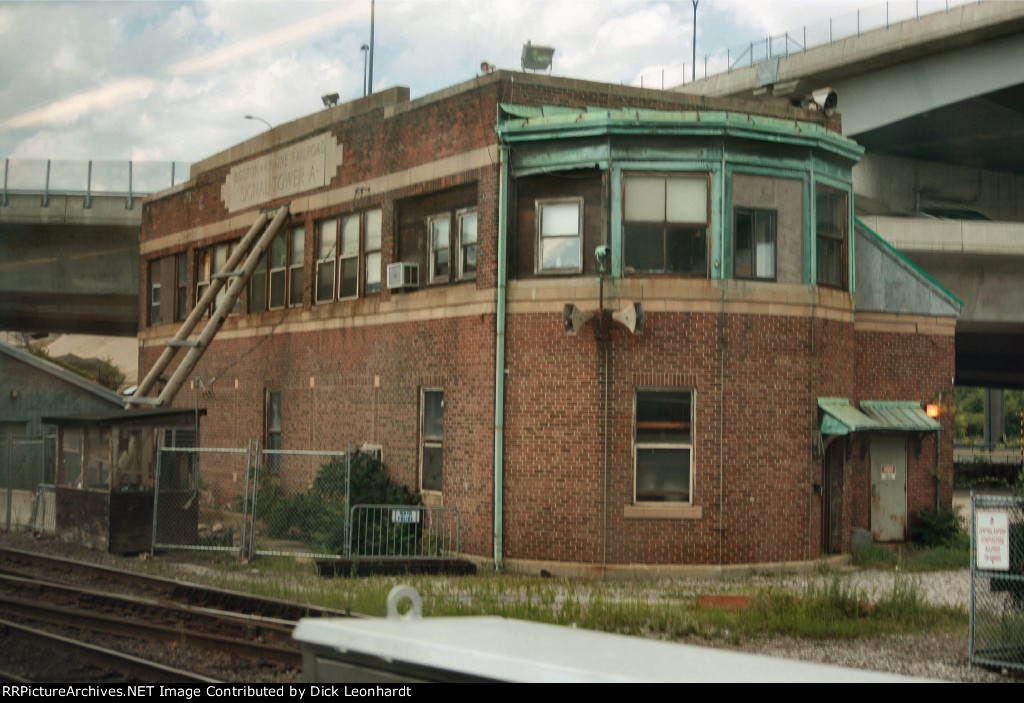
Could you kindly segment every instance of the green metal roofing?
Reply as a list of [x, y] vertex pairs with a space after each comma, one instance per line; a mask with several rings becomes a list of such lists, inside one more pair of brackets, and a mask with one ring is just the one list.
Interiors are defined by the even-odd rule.
[[528, 106], [500, 103], [497, 130], [504, 140], [509, 142], [601, 136], [610, 134], [676, 136], [729, 136], [824, 149], [853, 161], [858, 161], [865, 150], [855, 142], [816, 123], [735, 112], [686, 110], [669, 111], [629, 108], [571, 108], [555, 106]]
[[847, 398], [818, 397], [818, 408], [824, 412], [820, 432], [824, 435], [845, 435], [851, 432], [883, 429], [876, 420], [869, 417], [852, 406]]
[[820, 430], [822, 435], [845, 435], [852, 432], [873, 431], [936, 431], [941, 429], [940, 423], [928, 417], [917, 401], [879, 401], [865, 400], [860, 402], [861, 410], [855, 409], [847, 398], [818, 397], [818, 405], [823, 414]]
[[860, 404], [864, 412], [873, 419], [886, 425], [884, 429], [911, 431], [931, 431], [940, 430], [941, 426], [939, 422], [927, 416], [926, 412], [920, 407], [920, 403], [909, 401], [881, 401], [863, 400]]

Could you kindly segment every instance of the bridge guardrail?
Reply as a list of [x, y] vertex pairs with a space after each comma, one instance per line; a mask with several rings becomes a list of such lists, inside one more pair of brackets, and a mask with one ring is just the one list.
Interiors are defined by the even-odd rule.
[[92, 195], [126, 197], [128, 210], [132, 207], [134, 198], [163, 190], [188, 179], [190, 163], [167, 161], [56, 160], [4, 159], [0, 197], [0, 205], [7, 207], [11, 195], [42, 195], [44, 207], [48, 206], [50, 195], [68, 195], [81, 196], [86, 199], [86, 208], [90, 207]]

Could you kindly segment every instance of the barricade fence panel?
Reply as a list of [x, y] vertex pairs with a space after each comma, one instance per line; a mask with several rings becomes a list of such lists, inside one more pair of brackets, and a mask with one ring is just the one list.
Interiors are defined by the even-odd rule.
[[9, 531], [19, 529], [55, 532], [54, 473], [54, 439], [50, 437], [28, 437], [6, 434], [0, 441], [0, 526]]
[[244, 547], [251, 492], [250, 488], [254, 451], [249, 447], [227, 448], [161, 447], [157, 472], [157, 484], [154, 497], [153, 549], [182, 549], [241, 553]]
[[378, 504], [374, 505], [354, 505], [351, 512], [351, 532], [348, 553], [351, 558], [361, 557], [377, 559], [457, 559], [459, 552], [460, 522], [458, 509], [442, 506], [406, 505], [388, 505]]
[[991, 667], [1024, 669], [1024, 497], [972, 495], [971, 518], [971, 554], [970, 663]]

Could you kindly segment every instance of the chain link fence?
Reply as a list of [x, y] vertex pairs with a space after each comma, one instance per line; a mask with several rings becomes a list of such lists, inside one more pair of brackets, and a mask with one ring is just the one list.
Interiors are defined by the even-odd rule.
[[276, 556], [333, 557], [344, 554], [348, 538], [347, 514], [351, 467], [350, 454], [346, 452], [266, 449], [258, 453], [259, 460], [255, 469], [252, 508], [249, 514], [251, 540], [247, 544], [249, 556]]
[[26, 437], [6, 434], [0, 440], [0, 524], [8, 531], [15, 529], [28, 529], [54, 533], [56, 529], [55, 515], [54, 460], [55, 442], [52, 437]]
[[[381, 468], [379, 448], [366, 447], [356, 452], [262, 449], [252, 441], [247, 448], [161, 447], [154, 501], [153, 548], [232, 552], [245, 557], [284, 556], [332, 559], [359, 557], [378, 559], [407, 559], [456, 558], [459, 552], [460, 523], [457, 509], [418, 505], [418, 496], [404, 487], [390, 482]], [[387, 502], [368, 505], [368, 495]]]
[[990, 667], [1024, 669], [1024, 498], [972, 494], [971, 519], [971, 548], [970, 663]]
[[251, 446], [241, 448], [205, 448], [164, 446], [160, 448], [154, 497], [153, 549], [182, 549], [244, 553], [248, 513], [252, 498], [251, 492], [254, 450]]

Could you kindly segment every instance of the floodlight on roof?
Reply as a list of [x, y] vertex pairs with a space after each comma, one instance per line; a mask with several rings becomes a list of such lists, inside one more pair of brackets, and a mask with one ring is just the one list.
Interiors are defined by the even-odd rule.
[[340, 97], [338, 93], [333, 93], [329, 94], [322, 95], [322, 100], [325, 107], [329, 108], [337, 105], [339, 101]]
[[550, 70], [552, 63], [552, 58], [555, 50], [554, 48], [537, 45], [533, 45], [529, 40], [523, 47], [521, 60], [523, 70]]

